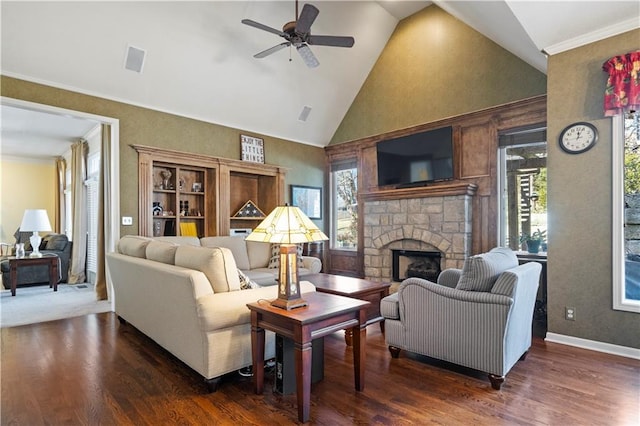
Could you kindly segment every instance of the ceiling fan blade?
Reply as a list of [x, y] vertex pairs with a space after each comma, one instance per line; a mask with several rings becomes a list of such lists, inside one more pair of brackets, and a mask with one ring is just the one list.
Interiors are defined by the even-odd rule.
[[301, 44], [300, 46], [297, 46], [297, 50], [305, 63], [309, 68], [314, 68], [319, 66], [319, 62], [309, 47], [305, 44]]
[[291, 43], [289, 42], [285, 42], [278, 45], [272, 47], [256, 54], [255, 53], [254, 58], [263, 58], [276, 52], [282, 49], [291, 45]]
[[353, 37], [347, 36], [338, 36], [316, 35], [310, 35], [306, 41], [311, 45], [318, 45], [340, 47], [345, 47], [349, 48], [353, 46], [355, 41]]
[[243, 19], [241, 22], [244, 24], [263, 30], [284, 37], [287, 35], [284, 32], [257, 22], [249, 19]]
[[306, 34], [310, 32], [311, 25], [312, 25], [319, 13], [319, 10], [314, 6], [310, 4], [305, 4], [300, 15], [297, 20], [295, 29], [296, 33], [301, 34]]

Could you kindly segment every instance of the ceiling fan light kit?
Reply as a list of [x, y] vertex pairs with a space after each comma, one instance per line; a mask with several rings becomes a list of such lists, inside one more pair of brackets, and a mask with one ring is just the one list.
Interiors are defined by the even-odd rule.
[[353, 46], [355, 41], [353, 37], [347, 36], [311, 35], [310, 31], [313, 23], [319, 14], [319, 10], [314, 6], [310, 4], [305, 4], [300, 15], [298, 17], [298, 1], [296, 0], [295, 6], [296, 12], [296, 20], [286, 23], [281, 31], [249, 19], [243, 19], [241, 22], [246, 25], [272, 33], [284, 38], [286, 42], [279, 44], [254, 55], [255, 58], [263, 58], [272, 54], [286, 47], [294, 46], [307, 66], [313, 68], [318, 66], [319, 62], [309, 47], [309, 45], [313, 45], [349, 48]]

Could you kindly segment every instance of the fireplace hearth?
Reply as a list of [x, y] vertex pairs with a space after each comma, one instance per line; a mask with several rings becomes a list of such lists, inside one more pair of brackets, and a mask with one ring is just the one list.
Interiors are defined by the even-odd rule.
[[437, 251], [398, 250], [391, 250], [392, 254], [392, 268], [393, 280], [397, 282], [403, 281], [404, 279], [413, 277], [422, 278], [434, 282], [436, 282], [441, 270], [441, 253]]

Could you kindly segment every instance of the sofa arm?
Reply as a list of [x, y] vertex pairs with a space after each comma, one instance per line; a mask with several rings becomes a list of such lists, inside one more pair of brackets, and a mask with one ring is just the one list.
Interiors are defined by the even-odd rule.
[[440, 285], [452, 288], [455, 288], [462, 274], [462, 270], [460, 269], [451, 268], [445, 270], [441, 272], [437, 279], [437, 283]]
[[307, 256], [302, 256], [303, 263], [304, 267], [310, 271], [310, 273], [318, 273], [321, 271], [322, 267], [322, 261], [319, 259], [315, 257]]
[[398, 293], [396, 292], [382, 299], [380, 305], [381, 314], [384, 318], [389, 319], [400, 319], [399, 308]]
[[448, 287], [419, 278], [407, 278], [400, 286], [398, 290], [398, 299], [401, 306], [403, 303], [404, 293], [411, 288], [411, 292], [406, 293], [411, 294], [410, 299], [416, 297], [416, 289], [418, 289], [417, 294], [418, 297], [439, 297], [449, 299], [453, 301], [493, 304], [506, 305], [513, 305], [513, 298], [504, 295], [481, 292], [462, 290]]

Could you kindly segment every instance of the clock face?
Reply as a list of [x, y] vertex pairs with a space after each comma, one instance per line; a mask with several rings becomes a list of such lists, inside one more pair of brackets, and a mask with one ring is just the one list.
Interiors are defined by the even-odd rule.
[[559, 142], [562, 149], [567, 152], [572, 154], [576, 154], [584, 152], [593, 147], [597, 140], [598, 133], [596, 128], [592, 124], [584, 122], [570, 124], [560, 134]]

